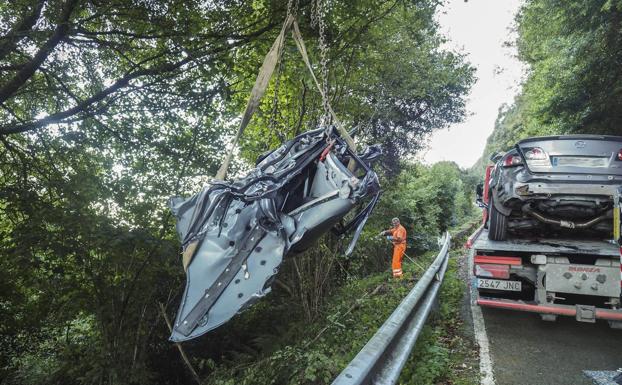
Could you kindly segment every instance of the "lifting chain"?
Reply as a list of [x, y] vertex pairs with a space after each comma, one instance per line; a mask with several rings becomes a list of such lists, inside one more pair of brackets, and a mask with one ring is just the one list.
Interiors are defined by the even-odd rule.
[[287, 6], [287, 15], [285, 16], [289, 17], [291, 15], [295, 17], [297, 14], [298, 9], [299, 5], [299, 0], [289, 0]]
[[320, 121], [320, 126], [328, 127], [331, 122], [331, 115], [329, 105], [328, 68], [328, 48], [326, 40], [326, 17], [325, 0], [312, 0], [311, 24], [313, 27], [318, 25], [319, 35], [320, 61], [321, 66], [322, 86], [322, 94], [323, 114]]
[[312, 0], [311, 3], [311, 22], [310, 26], [313, 28], [315, 28], [318, 24], [318, 15], [316, 6], [317, 4], [317, 0]]

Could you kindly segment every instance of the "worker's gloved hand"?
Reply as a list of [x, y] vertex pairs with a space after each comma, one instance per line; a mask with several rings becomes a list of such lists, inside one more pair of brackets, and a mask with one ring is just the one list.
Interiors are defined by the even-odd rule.
[[379, 234], [379, 236], [384, 236], [385, 235], [385, 231], [381, 231]]
[[387, 236], [387, 240], [392, 241], [393, 241], [393, 236]]

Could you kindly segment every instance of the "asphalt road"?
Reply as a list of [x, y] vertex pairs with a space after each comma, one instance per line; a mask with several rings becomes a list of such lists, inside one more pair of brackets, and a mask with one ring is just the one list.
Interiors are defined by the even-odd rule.
[[622, 367], [622, 330], [611, 330], [607, 323], [602, 321], [595, 324], [579, 323], [572, 318], [561, 317], [555, 322], [543, 322], [537, 314], [485, 308], [482, 312], [489, 342], [495, 380], [497, 385], [570, 385], [589, 385], [595, 383], [583, 374], [583, 370], [607, 370], [612, 371]]
[[[475, 340], [487, 340], [495, 385], [591, 385], [596, 384], [584, 374], [583, 370], [596, 371], [614, 371], [622, 367], [622, 330], [610, 329], [606, 322], [598, 321], [594, 324], [577, 322], [574, 318], [560, 316], [556, 322], [544, 322], [537, 314], [490, 308], [479, 308], [482, 312], [471, 311], [469, 294], [466, 294], [463, 308], [465, 317], [470, 325], [475, 325]], [[462, 262], [464, 276], [470, 282], [472, 278], [467, 260], [470, 256], [466, 256]], [[479, 321], [472, 318], [482, 316]], [[472, 290], [471, 297], [475, 294]]]

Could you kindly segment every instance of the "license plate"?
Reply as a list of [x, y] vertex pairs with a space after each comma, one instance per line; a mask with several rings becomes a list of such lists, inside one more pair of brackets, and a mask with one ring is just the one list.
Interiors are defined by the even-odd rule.
[[508, 291], [522, 291], [522, 281], [513, 281], [503, 280], [489, 279], [477, 278], [477, 287], [483, 289], [488, 289]]
[[565, 156], [561, 157], [552, 157], [552, 165], [560, 167], [566, 166], [579, 167], [608, 167], [608, 158], [596, 157], [580, 157]]

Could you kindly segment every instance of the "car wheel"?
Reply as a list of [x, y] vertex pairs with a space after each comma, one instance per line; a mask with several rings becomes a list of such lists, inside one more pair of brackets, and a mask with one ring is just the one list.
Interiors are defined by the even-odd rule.
[[489, 231], [488, 236], [490, 240], [502, 241], [507, 239], [507, 225], [508, 217], [504, 215], [495, 208], [493, 200], [492, 195], [489, 204]]

